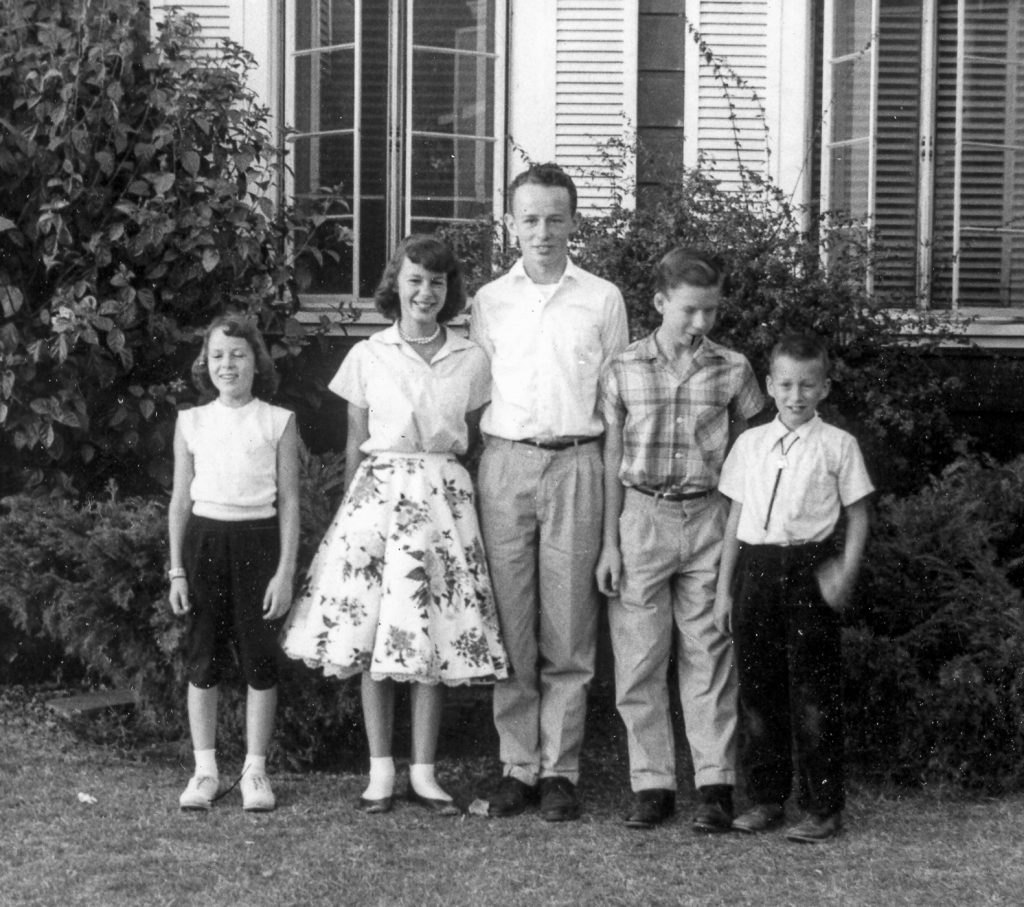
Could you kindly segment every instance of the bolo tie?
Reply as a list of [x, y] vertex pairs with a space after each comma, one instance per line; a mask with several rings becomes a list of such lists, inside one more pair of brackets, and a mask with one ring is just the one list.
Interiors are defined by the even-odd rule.
[[[777, 471], [774, 482], [764, 526], [764, 530], [768, 529], [769, 523], [781, 478], [783, 471], [788, 465], [788, 454], [792, 449], [795, 444], [801, 437], [794, 432], [790, 431], [781, 437], [777, 443], [780, 448], [781, 453], [777, 462]], [[787, 440], [791, 435], [795, 436], [789, 442], [787, 447]]]

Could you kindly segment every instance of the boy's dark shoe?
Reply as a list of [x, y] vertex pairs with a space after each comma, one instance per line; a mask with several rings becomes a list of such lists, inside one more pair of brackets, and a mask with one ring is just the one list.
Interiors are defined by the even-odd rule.
[[549, 822], [568, 821], [578, 819], [581, 810], [574, 783], [563, 777], [556, 776], [540, 779], [540, 809], [542, 819]]
[[667, 789], [647, 789], [634, 793], [630, 809], [625, 818], [625, 823], [629, 828], [647, 829], [658, 826], [675, 813], [675, 792]]
[[757, 833], [766, 832], [779, 827], [784, 821], [785, 817], [784, 806], [774, 803], [761, 803], [754, 806], [733, 820], [732, 829], [746, 833]]
[[695, 831], [703, 833], [718, 833], [730, 831], [732, 827], [733, 816], [732, 787], [728, 785], [709, 785], [698, 788], [700, 802], [693, 818], [692, 825]]
[[488, 815], [492, 817], [508, 817], [520, 814], [530, 805], [536, 803], [538, 799], [538, 790], [536, 786], [530, 786], [510, 776], [502, 778], [494, 795], [490, 798], [489, 803]]
[[802, 843], [820, 843], [834, 838], [842, 828], [841, 813], [836, 812], [825, 816], [818, 816], [810, 815], [786, 832], [786, 836], [789, 840]]

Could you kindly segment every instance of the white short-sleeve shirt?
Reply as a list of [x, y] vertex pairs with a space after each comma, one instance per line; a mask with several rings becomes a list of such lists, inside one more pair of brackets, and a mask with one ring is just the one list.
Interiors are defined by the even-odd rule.
[[521, 259], [505, 275], [480, 289], [475, 298], [471, 318], [471, 338], [482, 347], [490, 359], [493, 378], [493, 398], [482, 419], [483, 432], [510, 440], [596, 436], [604, 431], [599, 409], [599, 377], [611, 359], [628, 344], [628, 326], [622, 294], [615, 285], [580, 268], [570, 260], [560, 281], [552, 288], [535, 284], [527, 275]]
[[388, 451], [402, 453], [430, 452], [463, 454], [468, 446], [467, 413], [482, 407], [490, 398], [490, 373], [486, 355], [478, 346], [449, 330], [444, 344], [429, 364], [402, 339], [394, 325], [353, 346], [329, 385], [330, 390], [353, 405], [368, 410], [369, 438], [360, 448], [367, 453]]
[[858, 501], [874, 490], [856, 439], [848, 433], [823, 421], [818, 415], [794, 431], [789, 430], [778, 417], [769, 424], [748, 429], [739, 436], [726, 459], [718, 486], [721, 493], [743, 505], [737, 535], [739, 541], [749, 544], [789, 545], [823, 541], [834, 531], [842, 508]]
[[193, 479], [190, 489], [194, 515], [227, 521], [270, 518], [276, 514], [278, 444], [292, 416], [290, 411], [255, 398], [242, 407], [228, 407], [218, 400], [179, 412], [178, 422], [188, 450], [193, 458]]

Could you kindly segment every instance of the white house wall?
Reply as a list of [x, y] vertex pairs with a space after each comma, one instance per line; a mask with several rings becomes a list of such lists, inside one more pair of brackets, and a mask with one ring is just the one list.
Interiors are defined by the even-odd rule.
[[274, 51], [278, 0], [213, 0], [209, 2], [186, 2], [182, 0], [151, 0], [150, 5], [154, 21], [159, 22], [166, 9], [173, 8], [182, 13], [195, 15], [201, 23], [203, 40], [214, 47], [224, 39], [228, 39], [246, 48], [255, 58], [257, 66], [251, 77], [251, 86], [263, 102], [272, 108], [276, 97], [274, 86], [283, 61], [277, 60]]
[[[808, 116], [810, 93], [810, 0], [686, 0], [686, 16], [693, 33], [686, 53], [685, 132], [684, 160], [693, 167], [701, 155], [712, 160], [724, 184], [736, 184], [741, 167], [770, 175], [785, 192], [799, 202], [806, 201], [806, 156], [809, 145]], [[695, 41], [699, 38], [713, 59], [708, 60]]]

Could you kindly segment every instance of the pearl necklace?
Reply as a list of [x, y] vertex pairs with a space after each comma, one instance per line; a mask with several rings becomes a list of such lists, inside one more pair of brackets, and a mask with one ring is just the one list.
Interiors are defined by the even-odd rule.
[[399, 335], [405, 342], [416, 345], [426, 345], [436, 340], [440, 334], [441, 330], [441, 325], [437, 323], [435, 330], [430, 336], [421, 338], [413, 338], [406, 335], [399, 323], [398, 328]]

